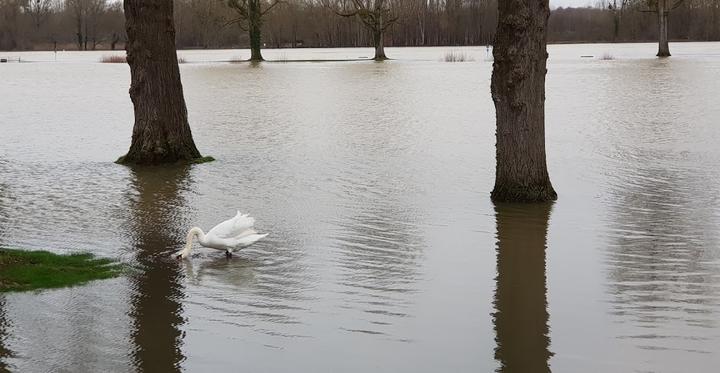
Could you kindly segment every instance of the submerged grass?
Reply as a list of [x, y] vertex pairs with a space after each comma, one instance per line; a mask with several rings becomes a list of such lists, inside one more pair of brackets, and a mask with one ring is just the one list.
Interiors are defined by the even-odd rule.
[[105, 55], [101, 57], [100, 62], [105, 63], [127, 63], [127, 60], [126, 56], [122, 55]]
[[463, 51], [458, 51], [452, 50], [446, 52], [443, 58], [444, 63], [445, 62], [469, 62], [474, 61], [474, 59]]
[[0, 292], [24, 291], [41, 289], [67, 287], [86, 283], [93, 280], [113, 278], [121, 274], [122, 270], [121, 266], [109, 259], [97, 258], [91, 254], [81, 253], [66, 255], [61, 255], [43, 251], [29, 251], [13, 249], [0, 248]]
[[[101, 64], [102, 63], [127, 63], [127, 57], [124, 55], [103, 55], [100, 59]], [[178, 59], [178, 63], [183, 64], [187, 63], [186, 59], [183, 57], [179, 57]]]
[[211, 156], [202, 156], [204, 157], [197, 158], [192, 160], [191, 163], [194, 164], [199, 164], [211, 162], [215, 161], [215, 158]]

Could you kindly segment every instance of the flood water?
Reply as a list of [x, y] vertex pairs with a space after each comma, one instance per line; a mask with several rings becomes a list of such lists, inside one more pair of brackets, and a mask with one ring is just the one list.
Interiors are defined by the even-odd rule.
[[[494, 181], [494, 109], [489, 92], [491, 69], [484, 47], [462, 49], [473, 61], [461, 63], [440, 62], [448, 48], [388, 49], [388, 62], [269, 63], [258, 66], [217, 62], [247, 56], [247, 51], [181, 51], [187, 62], [181, 69], [192, 130], [199, 149], [218, 161], [189, 167], [130, 168], [112, 163], [129, 148], [133, 119], [127, 65], [97, 63], [102, 53], [53, 53], [3, 53], [32, 63], [0, 64], [0, 246], [69, 252], [86, 251], [127, 262], [134, 268], [126, 276], [67, 289], [0, 295], [0, 371], [157, 371], [460, 372], [501, 370], [507, 372], [674, 372], [713, 371], [720, 363], [720, 109], [720, 43], [671, 44], [672, 59], [656, 60], [654, 44], [551, 46], [547, 87], [547, 145], [549, 172], [560, 199], [552, 205], [493, 205], [488, 197]], [[256, 216], [256, 228], [271, 235], [228, 260], [220, 252], [196, 247], [191, 259], [179, 263], [168, 256], [183, 246], [186, 230], [195, 225], [207, 230], [239, 210]], [[369, 56], [370, 49], [267, 50], [267, 59], [350, 58]], [[608, 61], [597, 58], [607, 52], [616, 58]]]

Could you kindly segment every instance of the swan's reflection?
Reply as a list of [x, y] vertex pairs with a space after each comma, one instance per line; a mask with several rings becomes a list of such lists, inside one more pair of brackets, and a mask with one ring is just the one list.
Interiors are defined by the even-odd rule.
[[548, 320], [545, 267], [546, 235], [552, 204], [495, 204], [497, 235], [497, 282], [494, 320], [497, 346], [494, 355], [501, 365], [499, 371], [504, 372], [550, 372], [548, 361], [552, 354], [549, 350]]
[[135, 238], [134, 247], [139, 269], [130, 276], [135, 287], [130, 312], [133, 322], [131, 337], [134, 348], [132, 356], [136, 368], [141, 371], [154, 372], [180, 371], [179, 365], [183, 359], [181, 350], [182, 334], [180, 327], [183, 323], [181, 298], [183, 294], [181, 283], [182, 273], [180, 266], [168, 255], [182, 245], [182, 226], [186, 225], [181, 209], [184, 203], [181, 191], [188, 183], [189, 167], [132, 168], [132, 183], [136, 190], [131, 202], [130, 230], [129, 235]]
[[238, 288], [245, 288], [254, 283], [256, 275], [255, 268], [261, 265], [254, 259], [250, 259], [236, 254], [232, 259], [228, 259], [223, 256], [206, 260], [182, 260], [182, 264], [185, 268], [185, 272], [190, 283], [197, 286], [202, 284], [205, 281], [216, 281], [220, 283]]

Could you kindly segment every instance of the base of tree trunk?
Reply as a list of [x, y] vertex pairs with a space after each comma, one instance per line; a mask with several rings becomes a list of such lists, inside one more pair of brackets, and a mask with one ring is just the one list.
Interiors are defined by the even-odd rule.
[[670, 57], [671, 55], [669, 51], [665, 51], [661, 50], [655, 55], [658, 57]]
[[557, 194], [550, 183], [545, 185], [496, 185], [491, 193], [491, 200], [495, 202], [540, 202], [553, 201], [557, 199]]
[[372, 59], [375, 61], [384, 61], [389, 60], [389, 58], [385, 56], [379, 56]]
[[127, 154], [118, 158], [114, 163], [126, 165], [138, 165], [161, 164], [199, 164], [211, 162], [216, 160], [212, 156], [190, 157], [177, 159], [173, 158], [169, 158], [155, 157], [149, 158], [146, 156], [133, 156]]

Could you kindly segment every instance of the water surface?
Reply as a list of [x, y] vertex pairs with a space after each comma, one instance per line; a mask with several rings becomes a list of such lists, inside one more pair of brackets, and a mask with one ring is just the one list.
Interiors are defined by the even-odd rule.
[[[547, 142], [549, 170], [560, 200], [549, 205], [494, 205], [488, 200], [494, 177], [494, 110], [489, 93], [491, 67], [484, 48], [462, 48], [473, 61], [462, 63], [440, 62], [447, 48], [387, 48], [394, 61], [245, 64], [222, 63], [248, 51], [180, 51], [188, 63], [181, 67], [191, 125], [198, 148], [219, 161], [189, 167], [129, 168], [111, 163], [128, 149], [132, 125], [128, 67], [97, 62], [103, 53], [57, 53], [16, 53], [29, 63], [0, 65], [0, 245], [67, 252], [82, 250], [131, 263], [136, 269], [124, 277], [69, 289], [0, 295], [0, 370], [25, 371], [238, 371], [422, 371], [584, 372], [589, 371], [712, 371], [720, 362], [720, 164], [719, 43], [674, 43], [672, 59], [654, 59], [654, 44], [551, 46], [547, 87]], [[216, 250], [196, 249], [191, 260], [178, 263], [168, 255], [182, 247], [186, 230], [195, 224], [207, 230], [239, 209], [257, 217], [257, 228], [271, 236], [228, 260]], [[267, 59], [354, 58], [370, 55], [370, 49], [266, 51]], [[616, 59], [580, 58], [609, 52]]]

